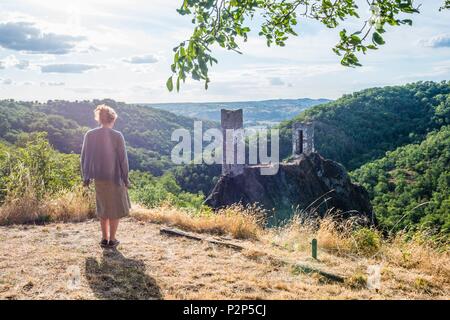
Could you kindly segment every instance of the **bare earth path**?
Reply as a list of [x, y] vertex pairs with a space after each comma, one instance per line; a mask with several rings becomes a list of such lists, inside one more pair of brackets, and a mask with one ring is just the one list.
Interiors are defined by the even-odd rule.
[[[280, 265], [268, 259], [256, 257], [249, 252], [242, 252], [192, 240], [161, 235], [159, 225], [141, 222], [128, 218], [123, 220], [120, 228], [121, 244], [117, 251], [103, 250], [98, 246], [99, 237], [98, 222], [93, 220], [81, 223], [53, 224], [45, 226], [22, 226], [0, 227], [0, 299], [223, 299], [307, 299], [360, 298], [364, 299], [403, 298], [446, 298], [447, 292], [441, 289], [424, 295], [408, 294], [408, 287], [400, 281], [398, 286], [377, 294], [366, 289], [353, 290], [343, 284], [325, 283], [315, 276], [294, 273], [289, 266]], [[255, 244], [241, 240], [240, 244], [251, 247]], [[335, 264], [339, 270], [338, 262], [330, 260], [330, 265]]]

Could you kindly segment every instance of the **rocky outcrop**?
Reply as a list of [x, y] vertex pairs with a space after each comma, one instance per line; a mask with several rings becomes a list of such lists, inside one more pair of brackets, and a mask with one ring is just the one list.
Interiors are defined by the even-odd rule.
[[205, 203], [215, 209], [237, 203], [248, 204], [256, 203], [268, 210], [274, 209], [276, 216], [287, 218], [296, 209], [305, 213], [313, 212], [323, 216], [328, 209], [340, 211], [342, 216], [347, 217], [357, 215], [367, 218], [367, 221], [374, 223], [372, 216], [372, 209], [367, 192], [363, 187], [352, 183], [344, 167], [338, 163], [324, 158], [317, 153], [312, 153], [308, 155], [302, 154], [297, 159], [281, 164], [277, 175], [260, 175], [260, 166], [249, 166], [245, 168], [243, 173], [235, 176], [229, 175], [222, 175]]

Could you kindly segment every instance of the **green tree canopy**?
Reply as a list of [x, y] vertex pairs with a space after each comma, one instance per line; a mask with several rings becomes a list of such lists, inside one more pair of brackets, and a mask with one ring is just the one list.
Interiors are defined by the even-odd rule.
[[[398, 26], [404, 24], [412, 25], [412, 19], [403, 19], [403, 14], [410, 14], [419, 13], [420, 5], [415, 7], [412, 0], [365, 0], [366, 6], [358, 7], [356, 0], [183, 0], [181, 7], [177, 10], [180, 15], [191, 15], [194, 28], [192, 35], [174, 48], [174, 59], [171, 67], [173, 75], [166, 82], [168, 90], [180, 89], [180, 83], [185, 81], [189, 75], [195, 80], [204, 81], [206, 90], [210, 81], [208, 73], [210, 67], [218, 61], [212, 56], [212, 47], [217, 44], [226, 49], [240, 53], [238, 44], [239, 40], [247, 40], [248, 35], [251, 30], [249, 22], [253, 20], [262, 21], [259, 25], [259, 35], [265, 38], [268, 46], [273, 45], [284, 46], [290, 36], [297, 36], [295, 29], [299, 19], [310, 19], [318, 21], [328, 28], [338, 28], [340, 23], [351, 17], [361, 19], [361, 27], [357, 30], [348, 31], [342, 28], [339, 33], [340, 39], [332, 50], [341, 57], [341, 64], [350, 67], [361, 66], [357, 54], [364, 54], [369, 50], [374, 50], [385, 43], [382, 35], [385, 31], [385, 25]], [[360, 18], [360, 13], [366, 12], [368, 8], [372, 15], [366, 19]], [[450, 8], [450, 2], [445, 0], [440, 10]]]
[[450, 172], [449, 168], [450, 158], [450, 126], [444, 126], [438, 131], [430, 133], [425, 140], [418, 144], [412, 144], [401, 147], [391, 152], [387, 152], [385, 157], [366, 164], [352, 173], [353, 179], [360, 183], [368, 190], [374, 210], [382, 228], [388, 231], [413, 230], [423, 227], [436, 234], [445, 234], [448, 238], [450, 234]]

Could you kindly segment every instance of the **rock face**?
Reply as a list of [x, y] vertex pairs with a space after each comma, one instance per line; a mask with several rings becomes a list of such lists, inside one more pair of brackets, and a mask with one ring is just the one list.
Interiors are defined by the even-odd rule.
[[315, 212], [322, 215], [329, 209], [333, 208], [341, 212], [342, 216], [346, 217], [358, 215], [367, 218], [367, 222], [374, 223], [372, 210], [367, 191], [362, 187], [352, 183], [344, 167], [336, 162], [325, 159], [317, 153], [312, 153], [308, 155], [302, 154], [296, 159], [286, 163], [281, 163], [277, 175], [260, 175], [260, 166], [250, 166], [245, 168], [243, 173], [235, 176], [229, 175], [222, 175], [210, 195], [206, 200], [206, 204], [215, 209], [237, 203], [248, 204], [256, 203], [269, 210], [274, 209], [276, 215], [280, 218], [286, 218], [293, 213], [293, 208], [307, 212]]

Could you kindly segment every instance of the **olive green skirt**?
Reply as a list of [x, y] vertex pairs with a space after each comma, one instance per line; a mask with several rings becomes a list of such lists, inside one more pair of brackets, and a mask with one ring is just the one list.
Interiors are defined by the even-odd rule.
[[129, 212], [131, 207], [127, 188], [123, 185], [118, 185], [112, 181], [107, 181], [95, 180], [96, 202], [96, 213], [99, 218], [110, 219], [119, 219], [129, 215]]

